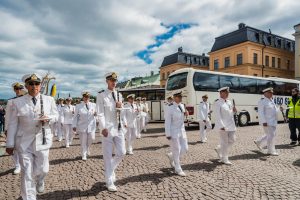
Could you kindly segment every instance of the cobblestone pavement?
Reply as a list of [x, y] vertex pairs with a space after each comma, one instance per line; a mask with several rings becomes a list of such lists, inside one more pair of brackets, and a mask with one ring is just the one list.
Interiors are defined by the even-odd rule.
[[[192, 129], [188, 131], [189, 151], [182, 160], [182, 168], [187, 173], [187, 177], [176, 176], [170, 168], [166, 154], [169, 148], [163, 132], [163, 124], [150, 124], [148, 131], [142, 138], [136, 141], [134, 155], [127, 155], [116, 172], [118, 192], [112, 193], [106, 191], [104, 182], [103, 163], [99, 132], [91, 151], [91, 155], [87, 161], [81, 161], [78, 135], [69, 149], [61, 148], [62, 143], [55, 141], [50, 153], [50, 171], [46, 179], [45, 193], [39, 195], [38, 199], [151, 199], [242, 199], [300, 199], [300, 146], [293, 147], [289, 146], [289, 132], [287, 124], [279, 124], [275, 143], [280, 155], [276, 157], [263, 154], [259, 152], [253, 142], [254, 139], [261, 135], [262, 130], [260, 126], [251, 126], [239, 128], [237, 132], [237, 140], [232, 149], [230, 159], [234, 163], [231, 167], [219, 163], [214, 149], [218, 142], [218, 134], [214, 131], [209, 134], [208, 143], [202, 145], [198, 141], [198, 130]], [[0, 157], [0, 199], [19, 199], [20, 175], [12, 175], [12, 159], [8, 156]]]

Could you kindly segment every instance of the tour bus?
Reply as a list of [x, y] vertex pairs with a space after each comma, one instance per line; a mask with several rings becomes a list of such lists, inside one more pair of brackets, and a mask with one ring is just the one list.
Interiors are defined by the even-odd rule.
[[[183, 92], [183, 101], [189, 113], [187, 120], [189, 122], [199, 122], [198, 115], [198, 108], [199, 104], [202, 100], [202, 96], [206, 94], [208, 95], [208, 101], [211, 105], [213, 111], [214, 103], [219, 97], [218, 89], [226, 86], [230, 87], [229, 99], [235, 101], [237, 111], [237, 121], [240, 126], [244, 126], [249, 123], [258, 122], [258, 118], [257, 105], [259, 100], [263, 97], [262, 90], [268, 87], [274, 87], [274, 93], [273, 97], [275, 104], [280, 105], [285, 109], [287, 106], [288, 99], [291, 95], [291, 90], [294, 88], [299, 88], [300, 81], [289, 79], [278, 78], [274, 77], [266, 78], [251, 76], [233, 74], [227, 73], [215, 72], [203, 70], [190, 69], [186, 68], [187, 69], [181, 69], [174, 72], [168, 77], [166, 88], [166, 96], [168, 96], [181, 91]], [[285, 112], [279, 112], [278, 117], [279, 121], [283, 121]], [[212, 113], [212, 123], [214, 123], [214, 111]]]
[[119, 90], [126, 102], [126, 96], [130, 94], [135, 94], [135, 97], [144, 97], [148, 100], [145, 101], [147, 102], [149, 106], [150, 116], [150, 120], [153, 121], [160, 121], [164, 120], [164, 116], [163, 112], [165, 96], [165, 89], [163, 88], [139, 88], [135, 89], [121, 89]]

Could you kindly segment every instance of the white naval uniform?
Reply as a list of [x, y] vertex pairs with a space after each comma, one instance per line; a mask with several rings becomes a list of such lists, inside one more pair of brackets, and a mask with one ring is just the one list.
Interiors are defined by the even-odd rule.
[[139, 104], [137, 103], [136, 105], [138, 110], [137, 121], [137, 138], [141, 138], [142, 124], [142, 117], [143, 119], [142, 114], [142, 107], [141, 103]]
[[[120, 123], [121, 127], [122, 128], [118, 129], [119, 122], [117, 117], [116, 102], [119, 98], [120, 103], [123, 101], [122, 95], [119, 93], [117, 98], [117, 92], [107, 89], [97, 95], [97, 112], [99, 119], [99, 128], [101, 132], [104, 128], [108, 130], [108, 137], [102, 137], [102, 146], [104, 163], [105, 173], [105, 179], [107, 186], [113, 185], [115, 172], [114, 172], [126, 153], [125, 142], [124, 133], [125, 135], [126, 130], [124, 126], [127, 122], [124, 114], [124, 110], [120, 111]], [[116, 156], [112, 157], [113, 149], [115, 146], [115, 155]], [[115, 102], [113, 97], [112, 92], [114, 92], [116, 100]]]
[[95, 116], [97, 112], [95, 103], [89, 102], [87, 104], [84, 102], [79, 103], [81, 104], [76, 105], [74, 117], [72, 127], [75, 128], [80, 137], [81, 149], [82, 156], [84, 159], [88, 155], [90, 154], [89, 149], [91, 145], [95, 139], [96, 123], [96, 116]]
[[268, 154], [269, 153], [271, 154], [276, 153], [274, 140], [276, 135], [276, 128], [278, 120], [277, 115], [277, 111], [278, 113], [279, 109], [273, 101], [273, 99], [269, 99], [265, 97], [258, 102], [258, 111], [259, 125], [263, 125], [263, 123], [267, 123], [267, 126], [263, 126], [263, 127], [265, 134], [265, 135], [260, 138], [257, 142], [257, 143], [262, 146], [266, 144], [263, 143], [267, 143]]
[[64, 138], [63, 131], [63, 110], [64, 106], [63, 104], [59, 104], [58, 106], [57, 104], [57, 108], [59, 115], [57, 122], [56, 121], [57, 135], [58, 139], [61, 140]]
[[[215, 129], [219, 131], [220, 139], [221, 160], [223, 162], [228, 162], [228, 151], [235, 141], [235, 135], [236, 127], [235, 123], [234, 118], [233, 106], [230, 100], [224, 100], [223, 98], [219, 98], [215, 103], [215, 120], [216, 118], [215, 125]], [[225, 130], [221, 130], [221, 128], [225, 128]]]
[[[12, 101], [17, 98], [19, 97], [14, 97], [16, 98], [10, 99], [9, 100], [8, 99], [6, 108], [5, 113], [5, 125], [4, 130], [7, 131], [9, 122], [10, 122], [10, 117], [12, 106]], [[14, 150], [14, 152], [12, 156], [13, 162], [14, 160], [15, 167], [16, 169], [20, 169], [19, 155], [18, 154], [17, 150]]]
[[126, 120], [128, 124], [127, 125], [127, 131], [126, 135], [127, 147], [127, 151], [128, 153], [132, 153], [133, 149], [132, 145], [133, 145], [134, 140], [136, 139], [137, 133], [137, 117], [138, 113], [137, 108], [135, 103], [132, 104], [128, 102], [128, 103], [124, 105], [125, 108], [129, 108], [125, 110], [125, 114]]
[[149, 120], [149, 108], [147, 103], [143, 103], [142, 101], [141, 106], [141, 130], [142, 130], [146, 131], [146, 127]]
[[[20, 159], [21, 169], [21, 195], [24, 200], [36, 200], [36, 181], [38, 186], [39, 185], [44, 182], [44, 179], [49, 170], [49, 149], [52, 144], [52, 136], [49, 124], [53, 123], [58, 117], [58, 111], [54, 100], [52, 97], [38, 94], [36, 97], [36, 105], [33, 104], [31, 95], [26, 95], [18, 98], [13, 101], [10, 121], [8, 128], [7, 147], [13, 147], [18, 151]], [[39, 118], [41, 111], [40, 98], [43, 98], [44, 115], [50, 117], [51, 119], [49, 123], [45, 123], [46, 145], [42, 145], [42, 129], [41, 122], [35, 119]]]
[[188, 150], [188, 143], [184, 124], [185, 114], [184, 116], [185, 110], [184, 106], [182, 103], [178, 104], [174, 102], [170, 104], [167, 110], [167, 112], [165, 112], [165, 129], [166, 137], [171, 137], [170, 142], [171, 151], [175, 166], [175, 171], [179, 173], [179, 172], [183, 171], [182, 170], [180, 163], [180, 157], [184, 155]]
[[62, 110], [62, 118], [65, 138], [65, 142], [66, 146], [68, 146], [72, 144], [73, 136], [73, 132], [72, 127], [73, 119], [75, 111], [75, 107], [72, 105], [65, 104]]
[[[204, 102], [200, 102], [198, 109], [198, 115], [200, 130], [200, 141], [202, 142], [206, 142], [207, 140], [207, 133], [212, 130], [212, 126], [209, 118], [210, 108], [210, 106], [208, 102], [206, 102], [202, 101]], [[206, 129], [205, 131], [205, 127], [206, 125]], [[206, 122], [203, 121], [205, 120]]]

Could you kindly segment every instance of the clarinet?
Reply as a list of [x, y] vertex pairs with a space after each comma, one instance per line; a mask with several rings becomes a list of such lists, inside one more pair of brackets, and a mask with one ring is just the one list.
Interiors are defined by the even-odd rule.
[[[44, 125], [45, 125], [44, 121], [42, 121], [42, 129], [43, 139], [42, 143], [43, 145], [47, 144], [46, 141], [45, 129]], [[41, 117], [45, 116], [44, 115], [44, 111], [43, 102], [42, 94], [40, 97], [41, 111]]]
[[[238, 116], [236, 112], [234, 114], [235, 125], [238, 126]], [[233, 106], [236, 107], [234, 98], [233, 101]]]

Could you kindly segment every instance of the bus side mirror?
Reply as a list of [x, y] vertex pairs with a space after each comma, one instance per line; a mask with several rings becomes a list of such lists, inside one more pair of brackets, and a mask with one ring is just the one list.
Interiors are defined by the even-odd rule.
[[258, 110], [258, 107], [254, 107], [254, 109], [257, 113]]

